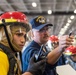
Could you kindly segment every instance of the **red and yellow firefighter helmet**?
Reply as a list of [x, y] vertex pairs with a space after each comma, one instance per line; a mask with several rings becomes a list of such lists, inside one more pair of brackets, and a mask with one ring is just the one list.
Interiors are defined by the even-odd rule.
[[47, 43], [49, 48], [56, 48], [59, 44], [59, 40], [57, 36], [53, 35], [51, 36], [50, 36]]
[[66, 47], [65, 54], [69, 55], [73, 55], [76, 54], [76, 46], [71, 46], [73, 45], [69, 46], [67, 49]]
[[[17, 11], [12, 11], [14, 12], [7, 12], [3, 14], [0, 16], [0, 20], [3, 19], [5, 19], [5, 22], [23, 22], [27, 23], [28, 21], [26, 15], [22, 13]], [[1, 20], [0, 23], [2, 23]]]
[[59, 40], [57, 36], [53, 35], [49, 37], [49, 40], [52, 42], [58, 42], [58, 40]]
[[[0, 24], [3, 24], [2, 20], [4, 19], [5, 21], [5, 23], [14, 23], [17, 22], [24, 23], [24, 25], [22, 24], [26, 29], [27, 32], [30, 30], [31, 26], [29, 22], [28, 21], [27, 17], [24, 13], [16, 11], [11, 11], [13, 12], [7, 12], [1, 15], [0, 18]], [[7, 24], [7, 25], [8, 25], [9, 24]]]

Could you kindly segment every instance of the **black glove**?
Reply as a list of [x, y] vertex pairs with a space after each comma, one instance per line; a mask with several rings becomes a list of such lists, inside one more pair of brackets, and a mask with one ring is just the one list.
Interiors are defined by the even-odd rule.
[[32, 73], [34, 75], [42, 75], [45, 69], [46, 63], [46, 58], [42, 59], [41, 60], [36, 62], [35, 59], [34, 55], [30, 60], [29, 65], [27, 71]]

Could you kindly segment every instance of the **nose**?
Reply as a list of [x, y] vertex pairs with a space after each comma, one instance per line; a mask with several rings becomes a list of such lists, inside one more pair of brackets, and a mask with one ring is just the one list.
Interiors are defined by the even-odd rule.
[[23, 35], [21, 38], [21, 43], [25, 43], [26, 41], [25, 37]]

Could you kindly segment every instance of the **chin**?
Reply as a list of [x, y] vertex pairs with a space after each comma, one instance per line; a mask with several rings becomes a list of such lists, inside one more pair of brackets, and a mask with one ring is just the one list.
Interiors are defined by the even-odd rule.
[[48, 41], [44, 41], [44, 44], [48, 43], [46, 42]]

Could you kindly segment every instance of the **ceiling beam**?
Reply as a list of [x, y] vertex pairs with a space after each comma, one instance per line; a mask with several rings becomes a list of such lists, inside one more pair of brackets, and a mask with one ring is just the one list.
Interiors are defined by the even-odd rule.
[[[53, 11], [51, 15], [55, 15], [53, 16], [58, 15], [76, 15], [74, 12], [75, 11], [67, 11], [69, 12], [63, 11], [55, 11], [54, 13]], [[27, 15], [33, 15], [31, 16], [36, 15], [50, 15], [46, 13], [48, 12], [36, 13], [32, 12], [26, 13], [28, 12], [22, 12], [25, 13]]]

